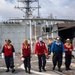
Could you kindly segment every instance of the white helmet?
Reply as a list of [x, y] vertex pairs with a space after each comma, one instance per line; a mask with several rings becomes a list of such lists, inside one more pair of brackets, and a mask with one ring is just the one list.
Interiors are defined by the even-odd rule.
[[39, 37], [39, 42], [44, 40], [42, 38], [42, 37]]

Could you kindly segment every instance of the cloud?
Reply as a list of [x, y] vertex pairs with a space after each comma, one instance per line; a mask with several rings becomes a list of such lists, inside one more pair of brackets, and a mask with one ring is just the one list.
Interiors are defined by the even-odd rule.
[[9, 19], [11, 17], [22, 17], [23, 16], [23, 12], [19, 10], [14, 8], [16, 6], [14, 5], [18, 5], [17, 4], [16, 0], [13, 2], [15, 3], [8, 2], [4, 0], [0, 0], [0, 17], [3, 19]]
[[[74, 14], [75, 10], [75, 7], [74, 9], [75, 5], [75, 1], [73, 0], [47, 0], [49, 1], [44, 0], [45, 7], [44, 7], [44, 9], [42, 5], [41, 12], [44, 13], [45, 13], [49, 15], [51, 13], [55, 16], [57, 16], [57, 18], [66, 18], [75, 19], [75, 15], [74, 17], [75, 13]], [[49, 3], [46, 3], [47, 2]], [[46, 10], [45, 8], [46, 7]]]
[[14, 3], [14, 0], [5, 0], [5, 1], [10, 3]]
[[[75, 5], [75, 0], [39, 0], [40, 2], [40, 7], [41, 5], [40, 12], [41, 16], [44, 17], [48, 17], [51, 13], [55, 16], [54, 17], [56, 16], [58, 18], [66, 18], [75, 19], [75, 15], [74, 17], [75, 13], [75, 7], [74, 9]], [[16, 17], [23, 17], [24, 15], [24, 13], [18, 9], [13, 8], [15, 7], [15, 4], [17, 6], [18, 5], [17, 0], [0, 0], [0, 20], [3, 19], [9, 19], [11, 16], [11, 18]], [[34, 13], [34, 15], [37, 15], [37, 10], [35, 10]], [[22, 6], [24, 4], [20, 3], [18, 4]], [[35, 3], [31, 4], [34, 6], [35, 6]]]

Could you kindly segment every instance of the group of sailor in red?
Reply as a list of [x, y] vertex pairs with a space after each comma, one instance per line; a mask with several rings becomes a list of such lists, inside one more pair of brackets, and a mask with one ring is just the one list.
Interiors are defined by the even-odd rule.
[[30, 56], [31, 52], [31, 48], [29, 43], [28, 45], [27, 48], [23, 42], [22, 47], [22, 54], [25, 56]]
[[[38, 58], [38, 60], [39, 72], [43, 71], [41, 70], [46, 71], [45, 67], [46, 65], [46, 57], [48, 57], [48, 50], [45, 44], [45, 42], [44, 44], [42, 37], [41, 39], [40, 37], [38, 42], [36, 42], [34, 50], [34, 54], [36, 54]], [[11, 45], [11, 41], [9, 39], [4, 41], [7, 43], [3, 46], [2, 53], [2, 58], [5, 58], [6, 68], [7, 68], [6, 72], [7, 72], [11, 71], [9, 69], [10, 67], [12, 69], [12, 73], [15, 72], [14, 66], [15, 68], [14, 64], [15, 52], [15, 50], [12, 44]], [[21, 57], [24, 64], [25, 72], [30, 74], [31, 72], [30, 73], [31, 67], [31, 47], [29, 43], [28, 45], [28, 40], [24, 40], [24, 42], [22, 44], [21, 53]], [[71, 58], [73, 47], [71, 43], [70, 44], [70, 39], [67, 39], [65, 45], [64, 43], [65, 53], [65, 62], [66, 70], [70, 70]]]

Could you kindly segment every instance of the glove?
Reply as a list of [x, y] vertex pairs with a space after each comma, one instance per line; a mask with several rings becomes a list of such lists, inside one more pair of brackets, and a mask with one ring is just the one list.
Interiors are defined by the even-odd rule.
[[4, 58], [4, 53], [1, 54], [2, 58], [3, 60]]
[[36, 53], [35, 56], [36, 57], [38, 57]]
[[20, 58], [22, 62], [26, 59], [23, 57]]
[[13, 58], [15, 58], [15, 52], [13, 52]]
[[45, 55], [47, 60], [48, 59], [49, 59], [50, 56], [49, 55]]
[[63, 58], [65, 58], [65, 51], [63, 54]]
[[51, 51], [51, 56], [53, 56], [53, 53]]

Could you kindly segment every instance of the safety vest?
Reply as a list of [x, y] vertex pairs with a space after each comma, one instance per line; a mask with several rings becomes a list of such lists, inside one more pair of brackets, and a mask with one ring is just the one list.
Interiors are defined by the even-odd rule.
[[44, 42], [43, 41], [41, 46], [39, 42], [37, 42], [35, 46], [35, 48], [34, 53], [39, 55], [43, 54], [48, 53], [48, 49], [46, 47]]
[[10, 46], [9, 46], [5, 44], [4, 47], [4, 55], [7, 56], [12, 56], [13, 54], [12, 45], [10, 43]]
[[66, 55], [72, 54], [72, 51], [69, 50], [73, 50], [73, 46], [72, 43], [69, 47], [65, 42], [64, 47], [64, 48], [68, 50], [66, 51], [65, 52]]
[[31, 52], [30, 44], [28, 44], [27, 48], [23, 42], [22, 47], [22, 52], [23, 56], [30, 56]]

